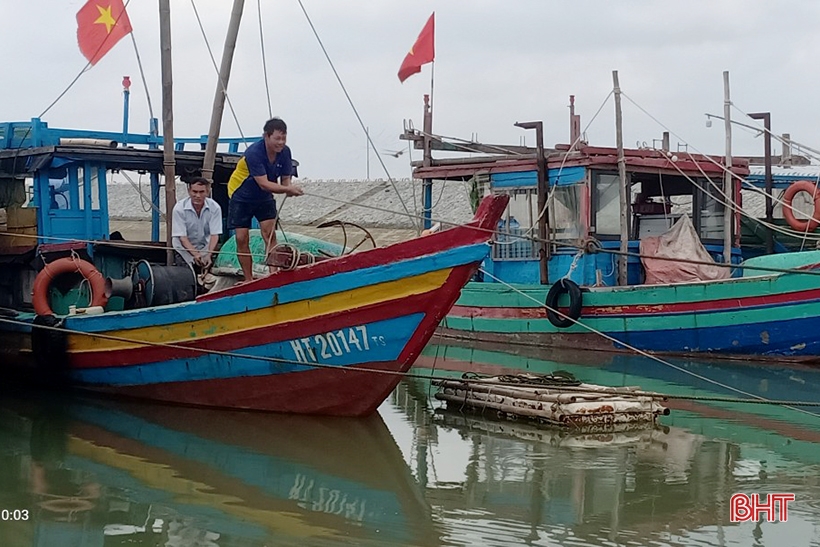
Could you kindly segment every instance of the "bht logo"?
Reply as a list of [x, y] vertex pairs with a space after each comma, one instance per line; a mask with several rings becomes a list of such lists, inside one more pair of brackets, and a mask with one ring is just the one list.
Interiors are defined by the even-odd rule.
[[[777, 493], [767, 494], [765, 504], [758, 494], [747, 495], [742, 493], [735, 493], [730, 499], [730, 518], [731, 522], [757, 521], [761, 513], [765, 513], [765, 519], [768, 523], [778, 520], [785, 523], [788, 519], [788, 502], [795, 500], [795, 494], [791, 493]], [[775, 519], [775, 510], [776, 504], [778, 509], [778, 519]]]

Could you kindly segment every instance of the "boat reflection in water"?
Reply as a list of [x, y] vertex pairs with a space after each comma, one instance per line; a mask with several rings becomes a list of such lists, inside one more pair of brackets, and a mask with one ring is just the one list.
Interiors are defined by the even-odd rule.
[[[432, 398], [436, 389], [427, 380], [407, 380], [391, 400], [414, 425], [418, 475], [426, 479], [426, 494], [447, 541], [467, 545], [693, 545], [817, 545], [820, 540], [820, 457], [820, 416], [789, 408], [710, 401], [667, 401], [672, 415], [661, 417], [659, 426], [630, 432], [589, 434], [539, 428], [524, 420], [498, 420], [493, 413], [465, 413], [451, 403], [448, 408]], [[735, 363], [674, 362], [680, 369], [668, 368], [645, 358], [583, 352], [558, 361], [537, 354], [532, 348], [503, 349], [472, 345], [429, 345], [414, 369], [420, 375], [457, 376], [466, 371], [493, 375], [520, 372], [549, 373], [561, 368], [585, 382], [614, 386], [636, 385], [663, 393], [730, 397], [740, 394], [686, 374], [691, 371], [772, 399], [820, 401], [820, 370], [751, 366]], [[797, 499], [789, 504], [788, 522], [730, 522], [730, 497], [735, 493], [791, 492]]]
[[33, 398], [0, 398], [0, 497], [2, 508], [27, 511], [16, 520], [0, 520], [0, 544], [4, 547], [148, 545], [189, 546], [336, 545], [429, 545], [433, 533], [429, 510], [389, 430], [378, 415], [363, 419], [326, 418], [208, 410], [90, 400], [47, 401]]

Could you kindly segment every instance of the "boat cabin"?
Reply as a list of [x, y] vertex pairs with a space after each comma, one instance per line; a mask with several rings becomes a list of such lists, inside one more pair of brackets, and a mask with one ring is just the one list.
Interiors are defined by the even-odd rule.
[[[142, 134], [57, 129], [34, 117], [30, 122], [0, 123], [0, 273], [0, 309], [21, 310], [31, 308], [33, 278], [42, 264], [62, 257], [75, 255], [94, 264], [104, 277], [123, 278], [139, 259], [165, 263], [165, 244], [160, 242], [160, 231], [164, 224], [160, 211], [163, 165], [162, 137], [157, 134], [155, 121], [152, 133]], [[131, 182], [152, 210], [151, 241], [142, 241], [139, 246], [131, 246], [112, 228], [109, 213], [108, 190], [114, 179], [125, 184]], [[223, 215], [227, 215], [227, 182], [240, 156], [237, 149], [242, 139], [220, 139], [229, 150], [217, 154], [213, 177], [212, 197], [222, 204]], [[178, 139], [175, 143], [175, 172], [183, 182], [201, 173], [206, 137], [193, 139]], [[87, 305], [89, 289], [78, 274], [62, 276], [51, 289], [50, 301], [55, 313], [67, 313], [69, 304]]]
[[[528, 284], [551, 283], [566, 276], [580, 285], [618, 286], [618, 261], [622, 230], [621, 219], [625, 214], [628, 245], [627, 284], [635, 285], [643, 283], [644, 273], [639, 255], [641, 240], [665, 233], [683, 216], [688, 217], [698, 237], [715, 261], [724, 263], [724, 207], [719, 199], [724, 177], [725, 158], [648, 148], [624, 150], [627, 208], [621, 208], [618, 150], [614, 148], [594, 147], [582, 143], [576, 147], [561, 145], [545, 150], [543, 195], [546, 243], [539, 237], [539, 167], [535, 151], [457, 158], [431, 160], [429, 166], [416, 165], [414, 177], [435, 183], [469, 182], [474, 199], [488, 193], [507, 193], [511, 198], [504, 220], [499, 223], [493, 253], [484, 265], [484, 281]], [[732, 220], [731, 259], [734, 264], [741, 261], [738, 217]], [[748, 175], [748, 161], [734, 160], [730, 170], [739, 178]], [[737, 178], [733, 186], [739, 190]]]

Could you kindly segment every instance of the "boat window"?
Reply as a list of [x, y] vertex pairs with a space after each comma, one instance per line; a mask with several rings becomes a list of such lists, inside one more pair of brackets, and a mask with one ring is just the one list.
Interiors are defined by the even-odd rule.
[[562, 185], [551, 188], [551, 198], [549, 202], [549, 222], [551, 234], [550, 239], [561, 240], [571, 240], [580, 239], [583, 232], [581, 220], [580, 207], [583, 185]]
[[496, 243], [493, 247], [493, 255], [494, 259], [511, 260], [530, 260], [538, 256], [534, 239], [538, 236], [537, 223], [538, 214], [537, 205], [537, 190], [533, 188], [520, 188], [509, 191], [510, 201], [503, 217], [498, 224], [498, 233], [496, 237]]
[[596, 213], [594, 217], [594, 226], [597, 237], [606, 236], [618, 237], [620, 233], [620, 220], [619, 175], [615, 173], [593, 173], [594, 196], [593, 209]]
[[696, 219], [695, 225], [701, 238], [705, 240], [710, 239], [718, 240], [723, 238], [724, 228], [724, 207], [718, 198], [716, 189], [710, 186], [702, 186], [703, 190], [698, 190], [699, 214], [699, 223]]

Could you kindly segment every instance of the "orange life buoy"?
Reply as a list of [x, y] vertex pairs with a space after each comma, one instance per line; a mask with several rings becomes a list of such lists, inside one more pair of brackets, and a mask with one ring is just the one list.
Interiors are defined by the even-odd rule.
[[[793, 229], [803, 232], [813, 232], [820, 224], [820, 190], [813, 182], [806, 180], [800, 180], [792, 183], [786, 190], [783, 197], [783, 215], [787, 222]], [[809, 194], [814, 199], [814, 207], [811, 219], [805, 220], [795, 218], [794, 212], [792, 206], [792, 201], [795, 195], [801, 191]]]
[[78, 272], [86, 278], [91, 286], [92, 296], [91, 306], [105, 306], [107, 299], [105, 292], [105, 280], [101, 273], [90, 263], [79, 258], [65, 257], [54, 261], [46, 265], [36, 276], [33, 286], [33, 297], [32, 301], [34, 309], [37, 315], [54, 315], [48, 302], [48, 291], [51, 281], [60, 274]]

